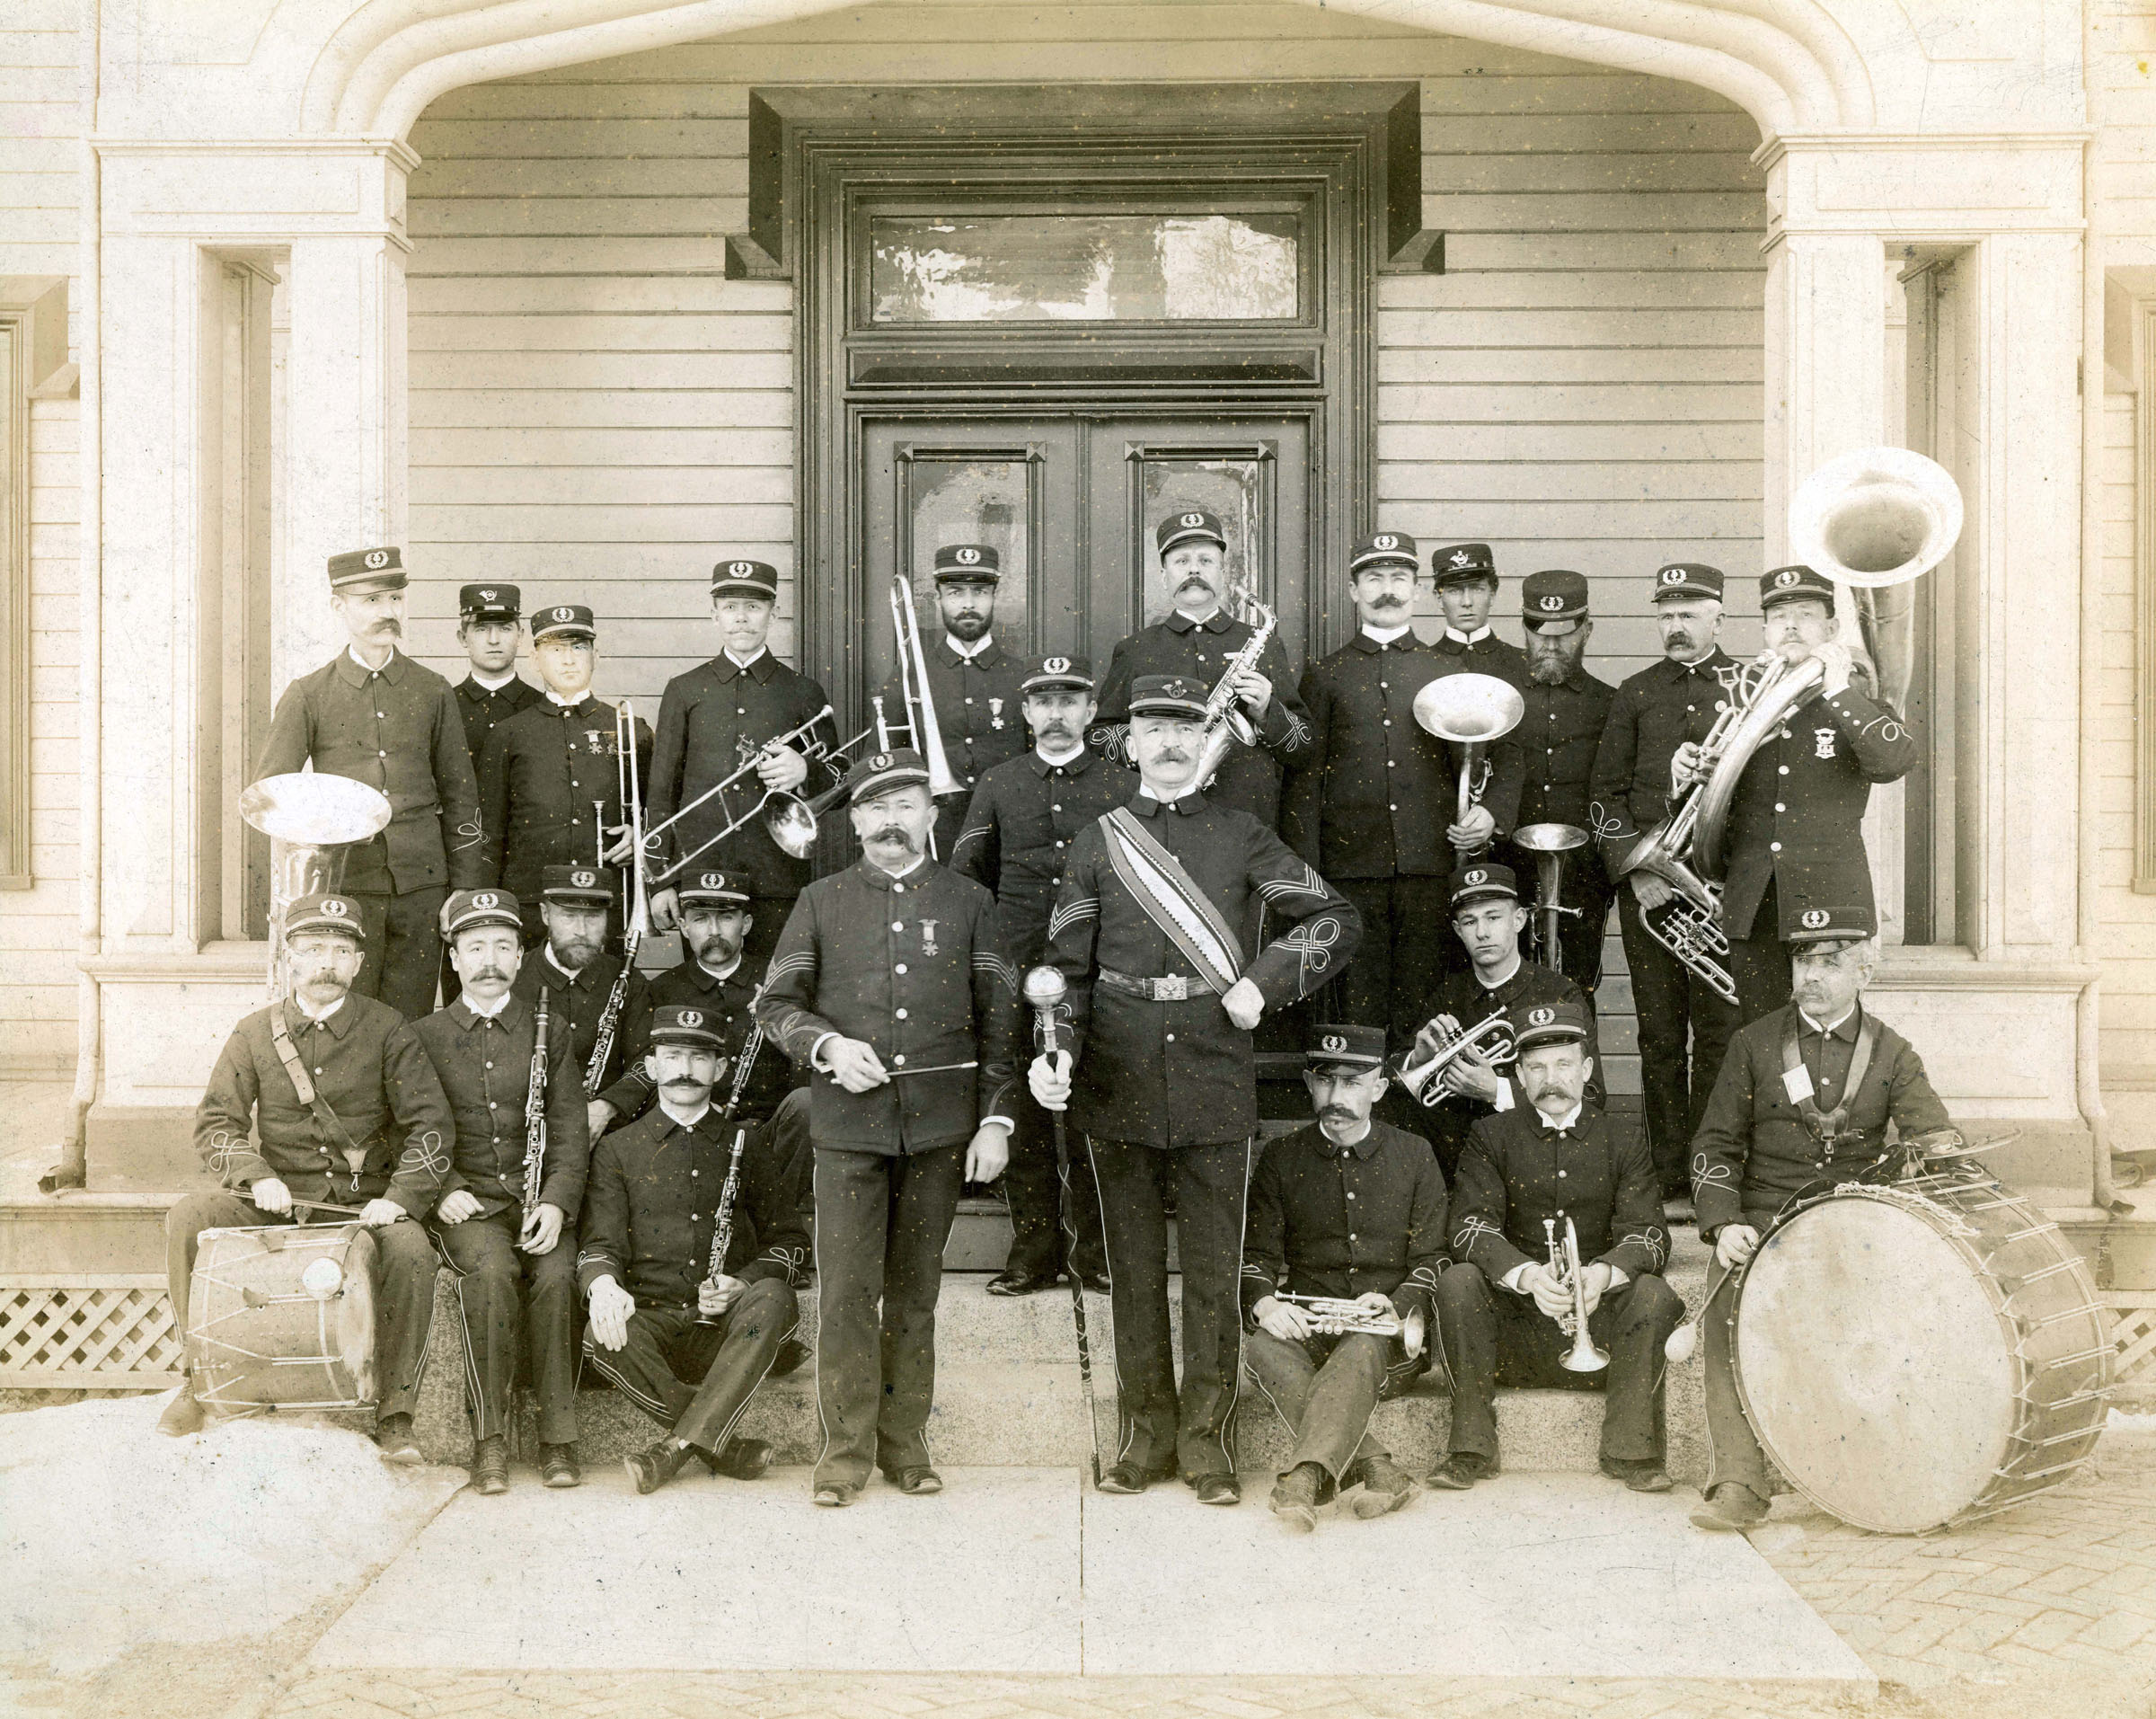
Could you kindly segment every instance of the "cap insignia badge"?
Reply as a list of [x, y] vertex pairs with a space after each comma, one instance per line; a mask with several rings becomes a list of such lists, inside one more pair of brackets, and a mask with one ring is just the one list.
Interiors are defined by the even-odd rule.
[[954, 559], [959, 564], [969, 566], [978, 564], [981, 560], [981, 554], [977, 548], [968, 546], [959, 548], [955, 554]]
[[1337, 1034], [1329, 1034], [1322, 1040], [1322, 1049], [1330, 1052], [1341, 1052], [1347, 1049], [1347, 1041], [1343, 1036]]
[[1206, 523], [1205, 517], [1202, 513], [1193, 511], [1182, 514], [1179, 521], [1181, 527], [1193, 528], [1201, 527]]
[[1540, 598], [1538, 607], [1545, 612], [1554, 612], [1561, 609], [1564, 606], [1564, 599], [1560, 595], [1552, 594]]
[[579, 888], [591, 888], [596, 884], [596, 873], [580, 870], [572, 873], [571, 878], [572, 886]]
[[1801, 917], [1804, 926], [1812, 929], [1823, 928], [1829, 923], [1830, 916], [1826, 910], [1818, 908], [1806, 909]]
[[690, 1009], [683, 1009], [678, 1017], [679, 1024], [685, 1028], [702, 1028], [704, 1023], [704, 1015], [700, 1011]]
[[1544, 1006], [1531, 1010], [1529, 1016], [1529, 1024], [1538, 1027], [1550, 1024], [1554, 1019], [1554, 1009]]
[[325, 917], [335, 918], [340, 918], [349, 916], [349, 908], [344, 901], [333, 898], [325, 899], [320, 903], [318, 911]]
[[1450, 564], [1455, 568], [1464, 568], [1471, 565], [1472, 558], [1464, 549], [1454, 552], [1450, 558]]
[[1065, 674], [1070, 672], [1071, 663], [1070, 659], [1064, 657], [1052, 657], [1043, 660], [1043, 671], [1051, 674]]
[[1798, 569], [1787, 567], [1775, 575], [1774, 582], [1777, 588], [1786, 589], [1798, 583], [1801, 576]]

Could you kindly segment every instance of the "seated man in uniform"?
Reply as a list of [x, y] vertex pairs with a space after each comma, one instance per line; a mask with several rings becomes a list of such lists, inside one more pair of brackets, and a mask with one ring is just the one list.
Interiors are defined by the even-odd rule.
[[[1665, 1342], [1684, 1315], [1682, 1299], [1659, 1274], [1669, 1256], [1657, 1176], [1648, 1148], [1638, 1136], [1620, 1137], [1588, 1094], [1590, 1016], [1577, 1000], [1531, 1008], [1519, 1026], [1517, 1081], [1528, 1103], [1476, 1121], [1460, 1161], [1450, 1214], [1454, 1258], [1439, 1286], [1440, 1322], [1454, 1387], [1450, 1454], [1429, 1477], [1432, 1485], [1462, 1491], [1499, 1467], [1493, 1394], [1496, 1384], [1608, 1389], [1599, 1457], [1603, 1472], [1637, 1492], [1666, 1492], [1662, 1400]], [[1561, 1248], [1568, 1219], [1576, 1233], [1589, 1336], [1609, 1356], [1606, 1369], [1575, 1373], [1561, 1364], [1574, 1339], [1575, 1288], [1549, 1264], [1552, 1240]]]
[[457, 999], [414, 1027], [453, 1106], [455, 1130], [453, 1160], [428, 1227], [455, 1274], [474, 1446], [473, 1474], [476, 1492], [491, 1496], [508, 1490], [508, 1428], [521, 1334], [526, 1342], [539, 1417], [540, 1466], [546, 1486], [577, 1485], [574, 1219], [581, 1206], [588, 1147], [581, 1071], [573, 1062], [570, 1023], [549, 1001], [548, 1050], [543, 1104], [545, 1133], [535, 1201], [526, 1209], [527, 1113], [536, 1039], [537, 1010], [511, 993], [523, 958], [519, 902], [505, 890], [454, 893], [444, 908], [443, 932], [461, 988]]
[[1336, 1493], [1355, 1489], [1354, 1512], [1367, 1520], [1401, 1508], [1417, 1488], [1368, 1430], [1378, 1400], [1405, 1388], [1427, 1364], [1425, 1350], [1410, 1354], [1401, 1337], [1363, 1333], [1323, 1334], [1305, 1307], [1281, 1298], [1281, 1292], [1356, 1300], [1373, 1314], [1419, 1318], [1426, 1334], [1434, 1320], [1434, 1297], [1445, 1263], [1445, 1185], [1426, 1140], [1371, 1120], [1371, 1109], [1384, 1088], [1385, 1027], [1335, 1024], [1316, 1029], [1306, 1054], [1304, 1079], [1316, 1113], [1313, 1123], [1267, 1144], [1250, 1189], [1241, 1280], [1243, 1305], [1256, 1326], [1244, 1351], [1260, 1388], [1296, 1436], [1287, 1466], [1272, 1492], [1270, 1507], [1292, 1529], [1310, 1531], [1318, 1508]]
[[[671, 1004], [657, 1011], [649, 1031], [649, 1070], [658, 1097], [652, 1111], [599, 1141], [591, 1159], [578, 1272], [590, 1309], [585, 1353], [595, 1367], [668, 1431], [665, 1438], [623, 1460], [639, 1493], [650, 1493], [674, 1477], [693, 1456], [713, 1473], [754, 1480], [770, 1465], [771, 1449], [764, 1440], [734, 1437], [734, 1429], [799, 1322], [796, 1289], [807, 1280], [808, 1160], [805, 1150], [782, 1155], [768, 1129], [722, 1125], [710, 1100], [721, 1068], [720, 1040], [701, 1009]], [[722, 1261], [713, 1263], [713, 1233], [723, 1224], [729, 1233]], [[747, 1138], [737, 1165], [731, 1149], [744, 1127]]]
[[[411, 1422], [432, 1316], [436, 1256], [417, 1219], [432, 1208], [450, 1160], [451, 1108], [420, 1041], [397, 1008], [351, 990], [361, 961], [362, 910], [350, 898], [319, 894], [292, 901], [283, 917], [285, 997], [243, 1018], [224, 1047], [197, 1112], [195, 1148], [227, 1192], [185, 1194], [167, 1213], [168, 1285], [176, 1326], [187, 1330], [190, 1287], [201, 1230], [315, 1221], [325, 1208], [333, 1220], [353, 1209], [374, 1232], [376, 1371], [380, 1386], [376, 1440], [385, 1461], [418, 1463]], [[176, 1436], [199, 1431], [205, 1414], [190, 1378], [163, 1413], [159, 1430]]]
[[[1511, 1060], [1517, 1030], [1530, 1009], [1563, 1004], [1577, 1005], [1588, 1022], [1585, 1054], [1590, 1072], [1589, 1096], [1599, 1108], [1604, 1092], [1595, 1068], [1599, 1051], [1594, 1019], [1577, 984], [1547, 968], [1523, 958], [1520, 940], [1530, 916], [1519, 900], [1516, 875], [1509, 866], [1479, 860], [1461, 869], [1452, 880], [1453, 929], [1467, 951], [1470, 967], [1442, 979], [1429, 1004], [1436, 1019], [1419, 1032], [1410, 1051], [1400, 1059], [1399, 1077], [1404, 1088], [1428, 1107], [1430, 1138], [1448, 1182], [1456, 1182], [1456, 1166], [1469, 1130], [1479, 1118], [1515, 1109], [1521, 1103], [1515, 1082], [1499, 1071]], [[1504, 1017], [1489, 1036], [1436, 1071], [1431, 1066], [1445, 1037], [1471, 1029], [1495, 1013]]]
[[1813, 1183], [1852, 1176], [1886, 1162], [1886, 1129], [1891, 1121], [1904, 1143], [1926, 1144], [1957, 1137], [1914, 1049], [1860, 1002], [1877, 962], [1876, 918], [1869, 903], [1807, 908], [1789, 937], [1793, 1001], [1736, 1031], [1694, 1139], [1693, 1189], [1700, 1234], [1716, 1249], [1703, 1314], [1706, 1408], [1711, 1451], [1709, 1486], [1692, 1520], [1704, 1528], [1741, 1530], [1764, 1520], [1773, 1487], [1767, 1462], [1739, 1404], [1729, 1328], [1736, 1279], [1781, 1207]]
[[[563, 1017], [570, 1026], [571, 1052], [580, 1081], [587, 1076], [607, 1007], [627, 958], [606, 948], [615, 890], [609, 873], [592, 865], [554, 864], [543, 868], [540, 915], [544, 942], [522, 962], [514, 988], [516, 997], [530, 1006], [543, 984], [549, 991], [552, 1012]], [[632, 966], [609, 1052], [591, 1092], [602, 1092], [623, 1073], [627, 1059], [627, 1028], [643, 1013], [646, 982], [641, 972]], [[614, 1110], [594, 1097], [588, 1103], [588, 1132], [593, 1139], [615, 1119]]]

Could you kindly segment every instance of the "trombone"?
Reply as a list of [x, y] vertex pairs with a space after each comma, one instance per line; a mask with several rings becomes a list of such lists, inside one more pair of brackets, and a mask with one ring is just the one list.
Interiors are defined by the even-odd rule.
[[[755, 775], [761, 762], [773, 751], [791, 747], [835, 714], [828, 704], [807, 721], [766, 742], [755, 757], [683, 805], [667, 819], [644, 831], [640, 842], [649, 863], [656, 863], [661, 855], [660, 837], [700, 808], [714, 801], [723, 827], [670, 865], [649, 874], [646, 882], [663, 889], [704, 853], [763, 816], [774, 842], [797, 857], [804, 856], [816, 839], [816, 816], [811, 805], [829, 803], [829, 795], [819, 795], [815, 803], [788, 791], [766, 788], [748, 808], [736, 812], [729, 797], [747, 793], [743, 784]], [[873, 731], [868, 729], [836, 748], [809, 738], [801, 748], [808, 762], [825, 762], [837, 769], [846, 753]], [[800, 842], [798, 853], [789, 842]]]
[[929, 790], [932, 799], [941, 799], [964, 792], [949, 763], [932, 697], [911, 585], [905, 573], [894, 574], [889, 596], [905, 714], [900, 724], [885, 724], [879, 706], [879, 749], [889, 750], [889, 735], [902, 730], [907, 736], [906, 743], [923, 755], [930, 772]]
[[644, 846], [639, 833], [642, 817], [634, 718], [630, 702], [624, 698], [615, 705], [615, 748], [618, 795], [623, 819], [622, 840], [610, 851], [606, 846], [604, 801], [594, 802], [598, 865], [605, 869], [611, 857], [625, 868], [623, 965], [611, 986], [596, 1029], [593, 1049], [584, 1070], [583, 1082], [587, 1098], [596, 1097], [602, 1085], [619, 1028], [641, 941], [650, 931]]
[[1502, 1006], [1474, 1025], [1447, 1036], [1435, 1018], [1424, 1030], [1436, 1032], [1439, 1039], [1438, 1049], [1419, 1064], [1401, 1063], [1400, 1081], [1426, 1107], [1435, 1107], [1447, 1097], [1440, 1077], [1445, 1069], [1471, 1050], [1477, 1050], [1495, 1065], [1513, 1060], [1512, 1032], [1507, 1011]]

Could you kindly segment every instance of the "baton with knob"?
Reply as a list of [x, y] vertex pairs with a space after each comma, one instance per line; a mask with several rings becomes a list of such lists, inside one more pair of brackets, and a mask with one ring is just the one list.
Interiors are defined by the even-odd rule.
[[[1103, 1466], [1092, 1378], [1090, 1340], [1082, 1275], [1076, 1263], [1078, 1240], [1071, 1191], [1069, 1155], [1064, 1112], [1052, 1112], [1061, 1212], [1060, 1226], [1067, 1240], [1067, 1261], [1082, 1391], [1092, 1447], [1091, 1473], [1096, 1489], [1100, 1484]], [[1067, 1013], [1065, 979], [1057, 969], [1043, 964], [1029, 970], [1023, 982], [1023, 995], [1034, 1015], [1040, 1051], [1052, 1059], [1061, 1048], [1058, 1036]]]

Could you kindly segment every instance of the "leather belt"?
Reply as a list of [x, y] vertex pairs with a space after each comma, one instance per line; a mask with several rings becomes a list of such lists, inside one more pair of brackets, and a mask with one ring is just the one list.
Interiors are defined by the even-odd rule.
[[1097, 984], [1112, 991], [1153, 1001], [1182, 1001], [1195, 996], [1217, 994], [1215, 987], [1204, 978], [1176, 976], [1142, 978], [1103, 968], [1098, 971]]

